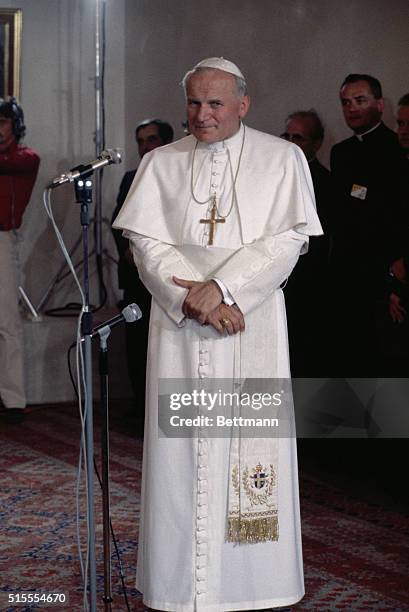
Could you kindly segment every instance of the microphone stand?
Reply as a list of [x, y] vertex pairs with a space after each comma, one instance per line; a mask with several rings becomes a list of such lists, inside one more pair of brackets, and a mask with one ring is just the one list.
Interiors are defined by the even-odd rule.
[[136, 304], [129, 304], [122, 312], [122, 319], [118, 316], [95, 328], [92, 333], [92, 337], [99, 335], [100, 341], [99, 364], [100, 386], [101, 415], [102, 419], [101, 434], [101, 463], [102, 467], [101, 474], [102, 503], [103, 513], [103, 542], [104, 564], [104, 611], [111, 612], [112, 595], [111, 574], [110, 507], [109, 472], [109, 413], [108, 390], [108, 348], [107, 341], [113, 326], [122, 322], [133, 323], [141, 318], [142, 314], [139, 308]]
[[92, 203], [92, 180], [88, 178], [79, 178], [74, 181], [76, 201], [81, 204], [80, 222], [82, 227], [83, 257], [84, 265], [83, 269], [84, 295], [85, 302], [83, 311], [81, 332], [84, 340], [81, 348], [83, 352], [85, 368], [85, 456], [87, 468], [87, 513], [88, 535], [89, 569], [90, 611], [96, 612], [96, 564], [95, 531], [94, 500], [94, 467], [93, 463], [94, 453], [93, 428], [93, 398], [92, 375], [92, 334], [93, 318], [89, 302], [89, 210], [88, 205]]
[[109, 479], [109, 416], [108, 393], [108, 351], [107, 340], [111, 332], [111, 326], [107, 325], [98, 331], [100, 339], [99, 365], [100, 385], [100, 395], [102, 424], [101, 429], [101, 462], [102, 468], [101, 472], [102, 490], [103, 528], [104, 581], [104, 611], [111, 612], [112, 595], [111, 586], [111, 564], [110, 519], [110, 502]]
[[110, 547], [109, 528], [110, 524], [109, 509], [109, 460], [108, 437], [108, 379], [107, 340], [112, 326], [124, 320], [131, 322], [138, 320], [143, 315], [136, 304], [132, 304], [123, 310], [122, 314], [93, 329], [93, 316], [89, 301], [89, 206], [92, 202], [92, 191], [93, 183], [90, 177], [95, 169], [91, 169], [86, 173], [74, 179], [76, 202], [81, 204], [80, 221], [82, 228], [83, 258], [83, 307], [81, 325], [81, 341], [80, 348], [84, 362], [84, 376], [85, 382], [84, 405], [85, 435], [84, 452], [87, 469], [87, 481], [86, 485], [87, 495], [88, 561], [90, 604], [90, 612], [96, 612], [96, 559], [94, 501], [94, 450], [93, 425], [92, 338], [98, 333], [101, 340], [100, 365], [101, 389], [101, 403], [103, 408], [102, 441], [102, 469], [104, 558], [104, 598], [105, 610], [110, 611], [112, 602], [111, 587]]

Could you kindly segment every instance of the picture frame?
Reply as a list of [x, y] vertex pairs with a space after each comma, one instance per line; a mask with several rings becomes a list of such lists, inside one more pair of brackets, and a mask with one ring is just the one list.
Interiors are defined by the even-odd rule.
[[0, 8], [0, 98], [15, 97], [19, 99], [20, 95], [21, 49], [22, 15], [22, 9]]

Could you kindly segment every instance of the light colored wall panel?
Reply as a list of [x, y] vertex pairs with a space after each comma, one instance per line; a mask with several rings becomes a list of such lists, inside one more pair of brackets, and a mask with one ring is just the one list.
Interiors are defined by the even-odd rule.
[[[22, 8], [23, 14], [22, 67], [21, 103], [24, 110], [27, 129], [25, 142], [38, 151], [41, 157], [40, 171], [30, 205], [25, 214], [20, 236], [21, 240], [19, 251], [23, 271], [22, 282], [33, 303], [38, 303], [49, 282], [62, 263], [62, 258], [42, 204], [42, 188], [53, 178], [80, 163], [88, 161], [95, 157], [94, 133], [95, 127], [95, 0], [7, 0], [0, 2], [0, 7]], [[106, 113], [106, 145], [124, 147], [125, 122], [124, 114], [124, 0], [112, 0], [106, 3], [107, 12]], [[73, 188], [69, 184], [53, 192], [53, 207], [56, 219], [70, 248], [81, 233], [78, 204], [74, 203]], [[103, 214], [110, 219], [119, 183], [124, 170], [124, 166], [113, 166], [105, 171], [103, 195]], [[74, 284], [69, 278], [60, 284], [49, 302], [49, 306], [62, 306], [68, 301], [79, 300]], [[106, 280], [109, 290], [111, 303], [116, 300], [116, 269], [107, 263]], [[110, 229], [107, 225], [104, 229], [104, 243], [116, 255]], [[95, 288], [95, 266], [91, 266], [92, 284]], [[91, 298], [95, 304], [98, 300], [98, 293], [93, 289]]]

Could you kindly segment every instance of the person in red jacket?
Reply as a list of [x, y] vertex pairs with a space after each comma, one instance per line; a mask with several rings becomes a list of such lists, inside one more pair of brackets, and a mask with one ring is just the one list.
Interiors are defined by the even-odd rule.
[[18, 306], [18, 296], [14, 250], [16, 238], [16, 230], [20, 227], [25, 209], [28, 204], [37, 175], [40, 159], [35, 151], [19, 143], [25, 133], [24, 116], [21, 108], [15, 99], [0, 100], [0, 285], [0, 404], [3, 409], [0, 415], [9, 421], [19, 422], [23, 419], [26, 402], [23, 373], [23, 350], [22, 327]]

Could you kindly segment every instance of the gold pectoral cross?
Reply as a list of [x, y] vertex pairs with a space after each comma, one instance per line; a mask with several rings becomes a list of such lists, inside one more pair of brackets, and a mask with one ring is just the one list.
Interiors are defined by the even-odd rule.
[[208, 245], [213, 245], [214, 234], [216, 225], [218, 223], [225, 223], [225, 218], [216, 218], [217, 212], [216, 200], [216, 196], [213, 196], [213, 205], [211, 211], [211, 215], [210, 219], [200, 219], [200, 223], [210, 224], [209, 238]]

